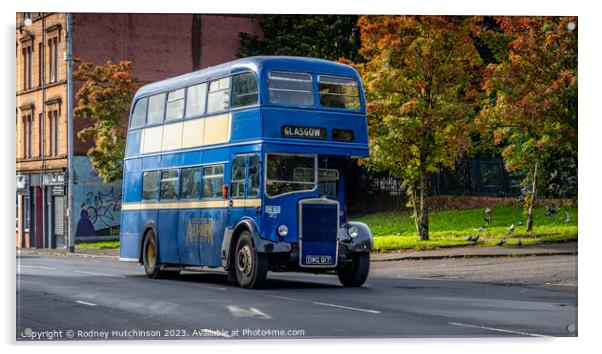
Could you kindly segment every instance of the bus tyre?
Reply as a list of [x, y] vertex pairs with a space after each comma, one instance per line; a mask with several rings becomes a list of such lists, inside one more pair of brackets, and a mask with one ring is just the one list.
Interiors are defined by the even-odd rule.
[[179, 275], [179, 271], [169, 271], [161, 269], [161, 265], [158, 261], [158, 245], [155, 234], [153, 230], [149, 230], [146, 235], [144, 239], [143, 248], [143, 263], [145, 270], [146, 274], [151, 278], [155, 279], [166, 278], [174, 278]]
[[338, 270], [337, 274], [340, 281], [344, 286], [349, 287], [359, 287], [363, 285], [367, 278], [369, 272], [370, 264], [370, 254], [362, 252], [363, 253], [352, 253], [350, 258], [352, 259], [351, 264], [346, 265], [342, 268]]
[[236, 250], [233, 256], [233, 267], [235, 268], [236, 278], [239, 286], [243, 288], [255, 289], [263, 287], [267, 278], [268, 266], [268, 258], [266, 254], [259, 253], [252, 247], [251, 234], [247, 231], [243, 231], [238, 239], [237, 243]]

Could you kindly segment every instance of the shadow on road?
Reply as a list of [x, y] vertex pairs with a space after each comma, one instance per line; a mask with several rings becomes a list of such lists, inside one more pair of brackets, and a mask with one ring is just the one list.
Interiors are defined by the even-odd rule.
[[[276, 289], [316, 289], [321, 288], [325, 289], [340, 288], [343, 286], [328, 283], [307, 281], [299, 279], [276, 279], [268, 277], [268, 279], [264, 287], [265, 290]], [[226, 286], [234, 286], [229, 283], [225, 274], [213, 273], [181, 273], [178, 277], [166, 280], [177, 282], [185, 282]]]

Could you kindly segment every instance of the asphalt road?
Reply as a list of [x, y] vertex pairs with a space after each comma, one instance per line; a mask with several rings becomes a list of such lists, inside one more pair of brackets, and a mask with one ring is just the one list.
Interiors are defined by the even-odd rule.
[[448, 279], [393, 271], [400, 263], [377, 264], [363, 288], [343, 288], [333, 275], [291, 274], [270, 274], [267, 288], [263, 290], [246, 290], [230, 286], [222, 274], [183, 273], [178, 280], [153, 280], [146, 277], [141, 266], [98, 258], [32, 256], [17, 257], [17, 340], [76, 339], [80, 340], [121, 339], [280, 338], [461, 337], [489, 337], [512, 336], [525, 337], [577, 335], [577, 288], [573, 286], [549, 288]]

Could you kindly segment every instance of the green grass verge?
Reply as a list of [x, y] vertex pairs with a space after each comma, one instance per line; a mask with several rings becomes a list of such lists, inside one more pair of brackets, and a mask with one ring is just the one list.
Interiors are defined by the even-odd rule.
[[120, 244], [120, 240], [114, 240], [112, 241], [104, 241], [85, 243], [79, 243], [75, 246], [82, 248], [104, 249], [115, 249], [119, 248]]
[[[519, 226], [519, 221], [524, 220], [522, 207], [516, 206], [497, 206], [493, 208], [493, 222], [486, 230], [481, 232], [474, 230], [484, 224], [483, 208], [463, 210], [454, 210], [434, 212], [430, 215], [430, 241], [420, 241], [416, 233], [414, 221], [409, 213], [394, 212], [376, 213], [353, 219], [364, 222], [370, 227], [374, 235], [375, 248], [380, 251], [399, 249], [414, 249], [419, 250], [474, 245], [474, 242], [466, 241], [467, 235], [480, 236], [480, 241], [475, 245], [494, 245], [507, 234], [507, 229], [511, 224], [515, 224], [515, 230], [511, 237], [506, 238], [506, 245], [511, 246], [516, 245], [520, 242], [524, 245], [534, 245], [544, 243], [565, 242], [577, 240], [577, 208], [561, 208], [560, 212], [551, 217], [545, 216], [545, 208], [535, 208], [533, 232], [527, 233], [524, 225]], [[571, 220], [565, 224], [565, 210], [569, 211]]]

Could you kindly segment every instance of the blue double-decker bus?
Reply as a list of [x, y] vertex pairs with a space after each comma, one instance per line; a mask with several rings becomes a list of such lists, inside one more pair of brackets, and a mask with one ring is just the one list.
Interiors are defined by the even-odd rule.
[[324, 60], [295, 57], [262, 56], [242, 59], [147, 85], [139, 89], [134, 98], [129, 120], [124, 168], [120, 260], [141, 263], [150, 278], [173, 276], [182, 270], [217, 269], [227, 272], [229, 281], [247, 289], [264, 286], [268, 272], [301, 271], [336, 274], [344, 286], [361, 286], [368, 276], [370, 252], [373, 246], [371, 231], [364, 223], [348, 221], [345, 205], [345, 172], [352, 160], [369, 154], [364, 94], [358, 73], [349, 66]]

